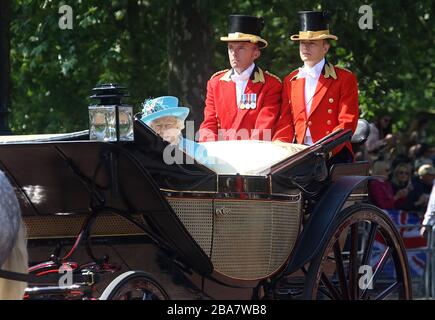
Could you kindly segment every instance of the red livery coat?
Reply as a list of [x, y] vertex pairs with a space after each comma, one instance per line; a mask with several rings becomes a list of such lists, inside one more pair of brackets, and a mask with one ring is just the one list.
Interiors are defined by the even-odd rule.
[[217, 73], [208, 81], [207, 90], [206, 105], [204, 111], [204, 120], [200, 127], [199, 142], [223, 140], [243, 140], [248, 139], [271, 140], [274, 134], [273, 130], [276, 124], [279, 114], [281, 106], [281, 95], [282, 85], [279, 78], [267, 72], [263, 72], [257, 65], [254, 69], [245, 89], [245, 94], [256, 94], [256, 109], [240, 109], [237, 104], [236, 91], [236, 85], [231, 79], [232, 70], [225, 70]]
[[[309, 126], [313, 142], [317, 141], [334, 131], [341, 128], [346, 129], [350, 129], [355, 132], [359, 116], [358, 99], [358, 90], [356, 77], [350, 71], [334, 66], [327, 61], [319, 78], [311, 107], [310, 115], [306, 114], [304, 86], [305, 88], [305, 78], [298, 78], [298, 70], [293, 71], [283, 81], [282, 101], [280, 118], [277, 124], [273, 140], [279, 140], [285, 142], [291, 142], [295, 139], [297, 143], [303, 144], [307, 128]], [[333, 154], [337, 153], [341, 150], [343, 145], [333, 150]], [[351, 145], [349, 141], [345, 146], [352, 152]]]

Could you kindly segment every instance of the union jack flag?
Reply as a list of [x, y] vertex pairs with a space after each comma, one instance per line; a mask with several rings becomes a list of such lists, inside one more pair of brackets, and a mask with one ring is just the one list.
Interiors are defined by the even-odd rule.
[[[424, 275], [426, 264], [426, 254], [423, 250], [427, 248], [427, 241], [425, 237], [420, 235], [420, 231], [423, 218], [418, 213], [412, 212], [393, 210], [384, 210], [390, 217], [398, 228], [403, 240], [407, 253], [407, 254], [411, 277], [421, 277]], [[370, 262], [376, 264], [385, 249], [384, 241], [381, 237], [377, 237], [374, 246], [374, 253]], [[385, 265], [383, 275], [388, 276], [394, 276], [394, 267], [390, 258], [390, 261]], [[415, 225], [415, 227], [402, 227], [400, 226]]]

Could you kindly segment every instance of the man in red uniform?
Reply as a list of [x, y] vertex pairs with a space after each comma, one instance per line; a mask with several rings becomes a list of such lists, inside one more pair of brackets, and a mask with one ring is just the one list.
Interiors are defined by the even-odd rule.
[[[282, 103], [280, 116], [273, 139], [285, 142], [296, 142], [300, 144], [310, 145], [336, 130], [341, 129], [350, 129], [355, 132], [359, 116], [357, 79], [349, 70], [334, 66], [324, 58], [330, 47], [329, 41], [339, 39], [328, 31], [327, 12], [304, 11], [299, 12], [301, 29], [298, 35], [291, 36], [291, 40], [299, 41], [300, 56], [305, 66], [290, 73], [283, 81]], [[353, 162], [353, 154], [350, 142], [333, 150], [333, 157], [329, 163]]]
[[259, 58], [261, 54], [260, 49], [267, 47], [267, 41], [261, 38], [261, 31], [264, 25], [263, 18], [240, 15], [230, 15], [229, 20], [229, 33], [227, 37], [221, 37], [221, 40], [228, 43], [228, 56], [232, 68], [215, 73], [208, 82], [206, 102], [204, 113], [204, 120], [201, 125], [199, 141], [234, 140], [246, 140], [250, 139], [263, 140], [271, 140], [273, 135], [272, 131], [278, 118], [281, 102], [281, 92], [282, 86], [279, 78], [261, 69], [255, 64], [255, 60]]

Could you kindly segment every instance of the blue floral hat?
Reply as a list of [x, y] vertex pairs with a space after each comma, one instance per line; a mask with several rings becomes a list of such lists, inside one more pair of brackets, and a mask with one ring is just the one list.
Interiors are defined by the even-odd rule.
[[184, 122], [189, 113], [189, 108], [183, 107], [178, 106], [178, 98], [173, 96], [164, 96], [156, 98], [145, 100], [143, 104], [142, 103], [143, 109], [143, 115], [141, 119], [145, 124], [149, 125], [152, 121], [162, 117], [173, 116], [183, 121]]

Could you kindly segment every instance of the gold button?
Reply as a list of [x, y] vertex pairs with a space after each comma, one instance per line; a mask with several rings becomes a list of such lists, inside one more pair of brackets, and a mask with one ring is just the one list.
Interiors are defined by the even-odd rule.
[[330, 103], [333, 103], [334, 101], [333, 97], [332, 99], [331, 97], [329, 100]]
[[311, 120], [310, 122], [309, 120], [307, 124], [309, 125], [307, 126], [309, 126], [313, 125], [312, 124]]
[[327, 112], [330, 114], [332, 114], [332, 109], [328, 109]]
[[291, 100], [288, 100], [288, 103], [291, 104]]
[[331, 120], [327, 120], [327, 125], [331, 125], [332, 124]]

